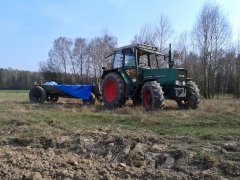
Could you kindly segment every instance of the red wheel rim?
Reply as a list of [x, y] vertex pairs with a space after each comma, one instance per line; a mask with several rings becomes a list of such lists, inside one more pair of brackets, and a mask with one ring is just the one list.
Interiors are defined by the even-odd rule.
[[146, 107], [150, 107], [152, 99], [151, 97], [151, 93], [149, 89], [144, 89], [143, 96], [144, 106]]
[[111, 102], [116, 98], [117, 92], [117, 86], [115, 82], [116, 81], [110, 80], [109, 80], [105, 83], [104, 88], [104, 95], [105, 99], [109, 102]]

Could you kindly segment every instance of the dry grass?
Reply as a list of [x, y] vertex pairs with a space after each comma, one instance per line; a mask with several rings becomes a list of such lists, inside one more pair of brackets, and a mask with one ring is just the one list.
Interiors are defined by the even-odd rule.
[[229, 97], [210, 100], [206, 100], [202, 99], [198, 109], [194, 110], [183, 110], [178, 108], [176, 102], [172, 101], [166, 101], [166, 107], [153, 112], [145, 112], [143, 106], [133, 107], [129, 101], [125, 107], [116, 109], [111, 111], [104, 108], [102, 104], [98, 102], [95, 106], [84, 106], [81, 101], [76, 99], [68, 99], [60, 98], [59, 102], [55, 104], [47, 103], [41, 105], [35, 104], [30, 104], [28, 100], [28, 92], [9, 92], [5, 91], [0, 93], [0, 109], [2, 124], [7, 121], [11, 122], [11, 120], [22, 121], [33, 124], [45, 124], [50, 122], [59, 127], [76, 130], [83, 128], [102, 128], [107, 127], [112, 128], [135, 129], [139, 130], [144, 129], [171, 136], [172, 135], [186, 135], [201, 136], [205, 137], [210, 136], [218, 136], [222, 134], [231, 136], [240, 135], [240, 101]]

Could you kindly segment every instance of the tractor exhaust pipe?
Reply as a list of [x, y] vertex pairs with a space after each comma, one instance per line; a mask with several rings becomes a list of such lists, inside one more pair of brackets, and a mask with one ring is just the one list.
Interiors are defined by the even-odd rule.
[[175, 65], [175, 63], [172, 59], [171, 45], [171, 42], [169, 45], [169, 56], [168, 54], [169, 62], [169, 68], [173, 68]]

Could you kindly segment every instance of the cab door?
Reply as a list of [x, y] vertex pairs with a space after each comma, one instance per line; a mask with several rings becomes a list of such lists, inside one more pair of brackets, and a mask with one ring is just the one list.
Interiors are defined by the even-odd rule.
[[136, 62], [136, 58], [134, 50], [134, 48], [128, 48], [123, 50], [124, 57], [123, 70], [124, 75], [127, 80], [126, 82], [126, 86], [128, 97], [131, 97], [133, 94], [137, 86], [137, 75]]
[[128, 48], [130, 49], [126, 49], [122, 50], [125, 52], [123, 52], [124, 56], [124, 65], [123, 63], [125, 73], [131, 83], [136, 83], [137, 79], [136, 61], [136, 59], [135, 55], [134, 50], [133, 48]]

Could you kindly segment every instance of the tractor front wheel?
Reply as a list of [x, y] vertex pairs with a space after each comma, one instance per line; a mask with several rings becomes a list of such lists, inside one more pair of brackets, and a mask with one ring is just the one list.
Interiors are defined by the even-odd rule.
[[36, 86], [32, 88], [29, 93], [29, 98], [31, 103], [44, 103], [44, 102], [46, 99], [46, 94], [45, 90], [41, 87], [40, 86]]
[[177, 101], [177, 103], [179, 107], [188, 109], [189, 108], [195, 109], [197, 108], [200, 101], [199, 98], [200, 97], [199, 90], [195, 82], [191, 81], [189, 81], [188, 83], [187, 81], [186, 87], [187, 85], [187, 90], [186, 99], [181, 101]]
[[121, 76], [118, 73], [112, 72], [108, 74], [107, 74], [103, 80], [102, 85], [102, 99], [105, 107], [109, 108], [111, 109], [116, 107], [120, 107], [125, 104], [126, 100], [125, 99], [125, 83]]
[[142, 94], [141, 92], [142, 98], [142, 103], [146, 111], [150, 111], [155, 110], [155, 109], [160, 107], [160, 108], [164, 106], [164, 98], [162, 88], [159, 83], [158, 83], [155, 81], [151, 81], [149, 82], [145, 82], [142, 88]]

